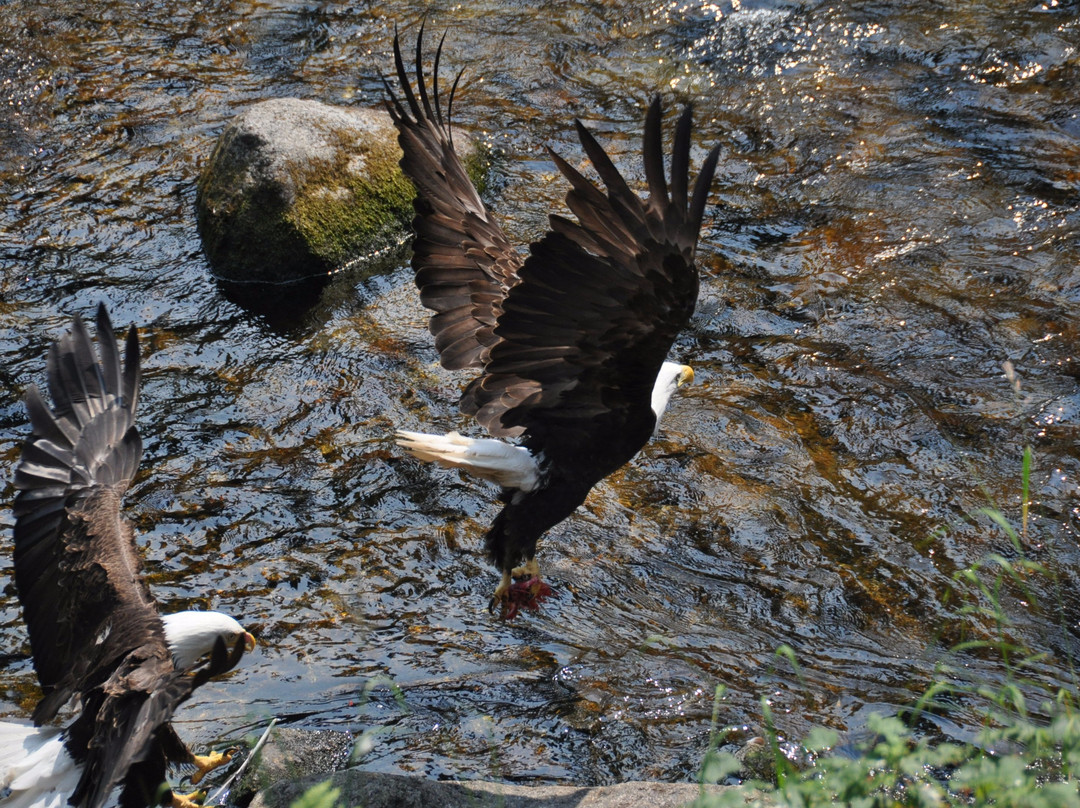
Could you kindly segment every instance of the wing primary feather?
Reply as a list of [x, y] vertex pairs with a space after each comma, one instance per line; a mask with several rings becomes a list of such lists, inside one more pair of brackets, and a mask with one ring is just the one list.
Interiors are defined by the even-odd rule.
[[111, 322], [103, 303], [99, 303], [95, 320], [98, 337], [99, 354], [101, 359], [101, 368], [105, 391], [112, 396], [122, 396], [124, 392], [123, 378], [119, 353]]
[[574, 190], [581, 194], [587, 201], [599, 206], [606, 205], [606, 200], [601, 191], [563, 158], [549, 147], [545, 147], [547, 152], [559, 170], [570, 183]]
[[141, 376], [140, 356], [138, 334], [136, 327], [133, 323], [129, 328], [126, 338], [125, 348], [124, 375], [122, 390], [125, 403], [131, 412], [136, 411], [139, 395]]
[[416, 43], [415, 64], [415, 70], [417, 82], [417, 90], [422, 106], [423, 115], [429, 120], [437, 120], [432, 109], [429, 96], [427, 92], [425, 79], [422, 64], [423, 51], [422, 47], [424, 32], [426, 25], [426, 16], [421, 24]]
[[71, 334], [71, 351], [68, 355], [71, 359], [72, 376], [76, 386], [77, 392], [73, 399], [73, 403], [79, 403], [84, 407], [89, 419], [105, 408], [102, 398], [102, 379], [99, 365], [94, 354], [92, 341], [84, 321], [79, 316], [73, 326]]
[[668, 192], [663, 163], [663, 154], [661, 132], [661, 96], [656, 95], [649, 106], [644, 127], [643, 150], [644, 165], [651, 199], [656, 210], [663, 211], [668, 206]]
[[24, 398], [24, 403], [29, 415], [33, 432], [46, 440], [56, 444], [72, 444], [78, 435], [76, 430], [65, 431], [63, 422], [55, 419], [43, 398], [39, 388], [32, 384], [28, 388]]
[[54, 401], [61, 405], [58, 414], [72, 416], [78, 428], [84, 427], [93, 416], [85, 379], [79, 368], [89, 366], [85, 342], [89, 341], [82, 319], [76, 314], [70, 331], [53, 344], [49, 354], [47, 374], [50, 393]]
[[444, 30], [438, 44], [433, 64], [432, 79], [432, 94], [434, 99], [435, 119], [441, 128], [444, 124], [441, 108], [439, 89], [439, 69], [443, 47], [448, 32]]
[[395, 94], [388, 78], [380, 71], [379, 76], [387, 92], [389, 100], [387, 103], [387, 110], [394, 121], [401, 120], [405, 115], [405, 111], [399, 100]]
[[687, 189], [689, 170], [689, 160], [692, 114], [693, 105], [688, 103], [679, 118], [677, 123], [673, 148], [671, 166], [671, 200], [681, 215], [687, 208]]
[[[394, 47], [394, 53], [395, 67], [401, 88], [410, 112], [415, 117], [419, 117], [419, 108], [408, 75], [401, 52], [399, 38], [395, 32]], [[403, 117], [407, 119], [407, 115], [403, 114]], [[401, 112], [405, 113], [404, 108]]]
[[[405, 116], [405, 111], [393, 89], [387, 76], [379, 70], [379, 76], [387, 92], [389, 100], [387, 107], [388, 111], [393, 119], [397, 121]], [[394, 43], [394, 51], [396, 56], [399, 50], [399, 37], [396, 25], [395, 24]], [[400, 81], [400, 72], [398, 75]]]
[[447, 122], [446, 129], [451, 147], [454, 146], [453, 140], [452, 115], [453, 104], [460, 81], [466, 69], [463, 66], [458, 72], [454, 79], [448, 99], [447, 106]]
[[617, 200], [632, 209], [640, 204], [638, 197], [631, 191], [618, 170], [605, 151], [592, 134], [579, 120], [575, 119], [575, 125], [579, 139], [585, 151], [608, 190], [608, 194], [613, 200]]

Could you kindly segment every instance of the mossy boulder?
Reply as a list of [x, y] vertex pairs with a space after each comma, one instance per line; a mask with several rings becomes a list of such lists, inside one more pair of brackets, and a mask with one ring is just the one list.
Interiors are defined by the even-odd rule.
[[[196, 202], [198, 226], [211, 267], [218, 278], [233, 283], [278, 284], [304, 281], [328, 274], [356, 260], [369, 256], [400, 240], [412, 216], [413, 187], [398, 168], [400, 154], [392, 121], [386, 111], [332, 106], [317, 101], [283, 98], [265, 101], [252, 106], [227, 125], [200, 177]], [[474, 175], [485, 171], [475, 152], [469, 161]]]

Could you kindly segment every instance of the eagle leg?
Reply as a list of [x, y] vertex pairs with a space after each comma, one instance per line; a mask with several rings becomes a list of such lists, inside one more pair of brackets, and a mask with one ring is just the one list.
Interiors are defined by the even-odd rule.
[[202, 808], [202, 801], [206, 798], [207, 792], [204, 790], [198, 790], [186, 795], [182, 795], [175, 792], [172, 793], [171, 808]]
[[538, 561], [535, 556], [529, 559], [524, 565], [514, 568], [510, 573], [511, 577], [515, 579], [526, 578], [524, 579], [540, 578], [540, 566]]
[[212, 752], [206, 756], [193, 755], [193, 761], [196, 767], [196, 772], [190, 777], [192, 785], [196, 785], [210, 772], [230, 762], [233, 756], [237, 750], [233, 747], [222, 752]]

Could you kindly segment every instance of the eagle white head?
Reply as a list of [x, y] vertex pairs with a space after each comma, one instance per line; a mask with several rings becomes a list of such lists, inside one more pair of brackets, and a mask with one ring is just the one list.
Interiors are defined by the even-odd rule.
[[178, 669], [188, 669], [213, 650], [215, 642], [220, 636], [228, 647], [232, 647], [243, 637], [246, 652], [254, 649], [256, 641], [235, 619], [223, 613], [211, 611], [184, 611], [162, 616], [166, 641], [173, 656], [174, 664]]
[[656, 418], [656, 428], [660, 427], [659, 423], [675, 390], [684, 384], [688, 384], [694, 382], [694, 370], [689, 366], [665, 361], [662, 366], [657, 376], [652, 393], [651, 406]]

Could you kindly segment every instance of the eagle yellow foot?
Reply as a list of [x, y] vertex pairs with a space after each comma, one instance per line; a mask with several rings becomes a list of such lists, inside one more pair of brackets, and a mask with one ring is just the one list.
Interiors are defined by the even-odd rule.
[[494, 613], [496, 606], [499, 606], [501, 615], [505, 617], [507, 607], [509, 600], [509, 593], [512, 582], [511, 574], [507, 571], [503, 571], [501, 581], [490, 599], [488, 606], [489, 613]]
[[540, 568], [539, 563], [534, 556], [523, 565], [515, 568], [509, 573], [514, 580], [522, 578], [530, 579], [535, 578], [540, 579]]
[[203, 790], [198, 790], [187, 795], [182, 795], [175, 792], [172, 793], [171, 808], [202, 808], [202, 801], [206, 798], [207, 792]]
[[[532, 611], [538, 610], [541, 603], [552, 594], [551, 588], [539, 578], [539, 566], [535, 559], [531, 559], [528, 563], [522, 567], [509, 572], [504, 571], [502, 581], [489, 602], [489, 612], [494, 612], [496, 605], [499, 606], [501, 620], [513, 620], [523, 608]], [[520, 572], [523, 578], [513, 583], [511, 578]]]
[[230, 762], [237, 749], [229, 749], [223, 752], [212, 752], [206, 756], [193, 755], [193, 761], [196, 767], [196, 772], [190, 777], [192, 785], [197, 785], [206, 775], [217, 768]]

